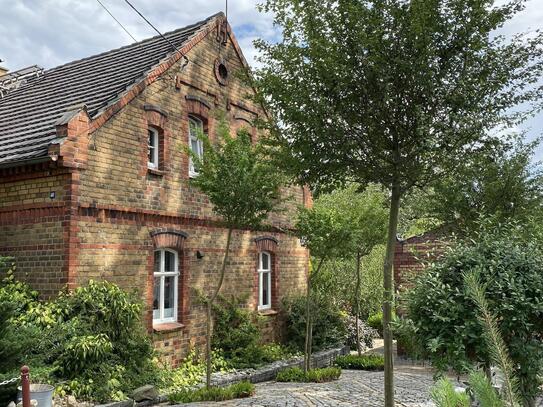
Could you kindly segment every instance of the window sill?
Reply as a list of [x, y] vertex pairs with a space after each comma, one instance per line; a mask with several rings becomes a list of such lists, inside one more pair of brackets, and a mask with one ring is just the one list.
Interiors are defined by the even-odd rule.
[[189, 178], [197, 178], [199, 175], [199, 173], [189, 172]]
[[261, 309], [263, 310], [258, 310], [259, 315], [264, 316], [273, 316], [278, 314], [278, 311], [273, 309]]
[[162, 176], [164, 175], [164, 171], [156, 168], [152, 168], [148, 167], [147, 171], [149, 172], [147, 173], [158, 176]]
[[183, 324], [175, 322], [171, 322], [169, 323], [163, 323], [153, 324], [153, 331], [155, 332], [159, 332], [163, 333], [166, 332], [170, 332], [182, 330], [185, 326]]

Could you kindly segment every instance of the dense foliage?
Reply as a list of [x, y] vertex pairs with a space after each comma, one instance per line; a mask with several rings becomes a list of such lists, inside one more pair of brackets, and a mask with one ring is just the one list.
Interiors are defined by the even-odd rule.
[[[446, 226], [449, 230], [462, 235], [469, 235], [476, 231], [481, 221], [497, 224], [514, 221], [526, 225], [540, 223], [543, 212], [543, 172], [540, 164], [534, 162], [534, 152], [540, 145], [539, 139], [527, 144], [519, 138], [515, 138], [510, 141], [495, 146], [465, 160], [458, 169], [459, 175], [439, 177], [432, 181], [424, 191], [415, 191], [406, 199], [403, 211], [403, 222], [417, 219], [416, 223], [424, 229]], [[413, 233], [414, 229], [403, 232]]]
[[11, 273], [0, 285], [0, 305], [11, 307], [14, 311], [7, 328], [16, 334], [22, 329], [35, 334], [25, 340], [25, 349], [21, 349], [19, 355], [31, 368], [37, 367], [39, 371], [48, 365], [48, 371], [42, 379], [54, 383], [63, 382], [58, 391], [68, 392], [79, 398], [103, 401], [122, 398], [131, 390], [143, 384], [155, 375], [156, 366], [153, 362], [153, 347], [144, 331], [140, 318], [142, 311], [140, 300], [108, 282], [92, 282], [69, 293], [62, 293], [54, 300], [47, 302], [38, 301], [38, 294], [23, 283], [15, 281]]
[[259, 328], [259, 319], [257, 314], [241, 307], [242, 300], [234, 297], [230, 298], [221, 297], [221, 300], [214, 306], [215, 322], [214, 330], [212, 340], [212, 346], [224, 356], [231, 367], [237, 368], [256, 367], [263, 364], [273, 362], [280, 359], [291, 357], [293, 353], [283, 345], [277, 344], [261, 344], [261, 332]]
[[[314, 290], [317, 295], [327, 295], [341, 308], [354, 315], [356, 298], [356, 285], [352, 283], [356, 278], [356, 257], [348, 257], [346, 258], [337, 258], [328, 260], [323, 266], [318, 276], [314, 281]], [[359, 312], [360, 318], [364, 320], [369, 316], [377, 312], [381, 309], [382, 294], [383, 262], [385, 250], [385, 245], [377, 245], [371, 250], [369, 254], [361, 258], [361, 270], [360, 268], [361, 282], [358, 297], [360, 307]]]
[[297, 366], [279, 371], [276, 377], [276, 381], [281, 382], [312, 382], [319, 383], [337, 380], [341, 374], [341, 369], [338, 367], [330, 367], [310, 369], [306, 372]]
[[335, 364], [343, 369], [368, 370], [384, 370], [384, 359], [382, 355], [369, 354], [360, 356], [356, 355], [348, 355], [340, 356], [335, 360]]
[[242, 381], [226, 387], [204, 387], [197, 389], [184, 389], [171, 394], [168, 399], [174, 404], [184, 403], [212, 401], [215, 402], [248, 397], [252, 396], [255, 391], [255, 385], [246, 381]]
[[[330, 299], [323, 296], [317, 296], [314, 300], [317, 304], [312, 310], [312, 315], [314, 327], [313, 340], [313, 346], [315, 350], [320, 350], [328, 347], [340, 345], [344, 343], [346, 338], [346, 314], [335, 304]], [[286, 315], [287, 337], [290, 345], [299, 350], [303, 350], [304, 346], [306, 331], [306, 298], [303, 296], [298, 297], [285, 300], [283, 304], [284, 311]]]
[[[345, 340], [345, 344], [352, 350], [356, 350], [360, 349], [363, 351], [369, 348], [373, 347], [373, 339], [381, 337], [378, 331], [372, 328], [363, 321], [359, 319], [357, 324], [355, 316], [348, 315], [346, 319], [346, 329], [347, 335]], [[356, 331], [358, 328], [358, 335], [356, 335]], [[358, 339], [360, 343], [356, 343]]]
[[477, 309], [464, 290], [463, 273], [477, 272], [485, 291], [485, 297], [498, 322], [499, 328], [514, 365], [514, 373], [520, 382], [521, 398], [528, 399], [537, 392], [543, 370], [543, 255], [537, 240], [519, 237], [513, 227], [483, 231], [473, 240], [458, 243], [447, 251], [442, 259], [429, 267], [426, 273], [419, 278], [414, 288], [408, 293], [407, 302], [408, 314], [412, 321], [412, 327], [422, 350], [437, 368], [444, 369], [451, 367], [460, 372], [465, 372], [472, 368], [474, 362], [488, 363], [491, 359], [477, 315]]

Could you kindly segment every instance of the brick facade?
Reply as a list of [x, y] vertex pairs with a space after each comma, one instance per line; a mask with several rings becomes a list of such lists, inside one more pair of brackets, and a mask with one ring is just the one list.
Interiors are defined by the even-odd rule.
[[[57, 133], [65, 141], [50, 146], [49, 154], [55, 161], [0, 171], [0, 254], [14, 256], [18, 274], [49, 298], [66, 285], [70, 288], [86, 283], [89, 279], [108, 279], [126, 289], [137, 289], [146, 305], [145, 323], [160, 352], [174, 365], [185, 355], [190, 346], [202, 346], [205, 339], [205, 309], [196, 299], [195, 290], [207, 292], [213, 289], [224, 252], [226, 233], [207, 198], [189, 185], [188, 156], [183, 150], [188, 144], [188, 115], [195, 115], [204, 121], [206, 130], [213, 141], [219, 113], [224, 115], [233, 132], [244, 125], [255, 138], [258, 132], [249, 124], [265, 112], [246, 98], [252, 91], [234, 75], [246, 64], [232, 33], [224, 46], [217, 39], [217, 32], [223, 21], [219, 16], [181, 49], [191, 61], [185, 68], [183, 58], [177, 53], [148, 74], [145, 80], [129, 89], [111, 106], [94, 119], [89, 118], [84, 106], [74, 108], [57, 121]], [[281, 297], [303, 293], [309, 254], [288, 231], [297, 205], [311, 205], [309, 190], [299, 187], [284, 189], [285, 210], [270, 216], [268, 231], [237, 230], [233, 233], [231, 258], [221, 294], [248, 295], [247, 308], [256, 310], [258, 301], [256, 272], [258, 253], [263, 249], [272, 253], [272, 310], [265, 313], [264, 333], [267, 340], [280, 338], [281, 323], [276, 312]], [[179, 265], [177, 322], [152, 326], [154, 251], [162, 247], [178, 252]], [[147, 169], [147, 132], [150, 127], [159, 133], [159, 168]], [[228, 81], [218, 80], [217, 60], [228, 68]]]

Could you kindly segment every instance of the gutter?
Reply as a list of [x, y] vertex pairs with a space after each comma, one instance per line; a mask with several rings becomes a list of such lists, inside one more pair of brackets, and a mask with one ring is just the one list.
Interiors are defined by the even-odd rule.
[[0, 163], [0, 169], [15, 167], [23, 166], [26, 165], [42, 163], [50, 161], [54, 161], [51, 156], [47, 156], [45, 157], [41, 157], [37, 158], [27, 159], [13, 161], [2, 163]]

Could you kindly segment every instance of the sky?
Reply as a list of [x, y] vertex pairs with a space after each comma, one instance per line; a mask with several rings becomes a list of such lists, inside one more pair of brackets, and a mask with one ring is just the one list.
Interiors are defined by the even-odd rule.
[[[0, 0], [0, 55], [1, 65], [11, 70], [15, 70], [34, 64], [48, 68], [129, 44], [134, 42], [117, 24], [100, 5], [97, 0]], [[130, 0], [161, 32], [170, 31], [198, 21], [225, 9], [225, 0]], [[279, 38], [279, 30], [273, 26], [273, 16], [257, 12], [256, 6], [262, 0], [229, 0], [228, 9], [229, 20], [246, 58], [254, 66], [256, 54], [252, 41], [258, 38], [274, 41]], [[138, 41], [157, 34], [122, 0], [100, 0]], [[528, 0], [526, 9], [503, 27], [501, 33], [508, 35], [515, 33], [543, 29], [543, 0]], [[522, 130], [526, 130], [528, 140], [543, 135], [543, 112], [523, 124]], [[543, 160], [543, 146], [537, 151], [536, 160]]]

